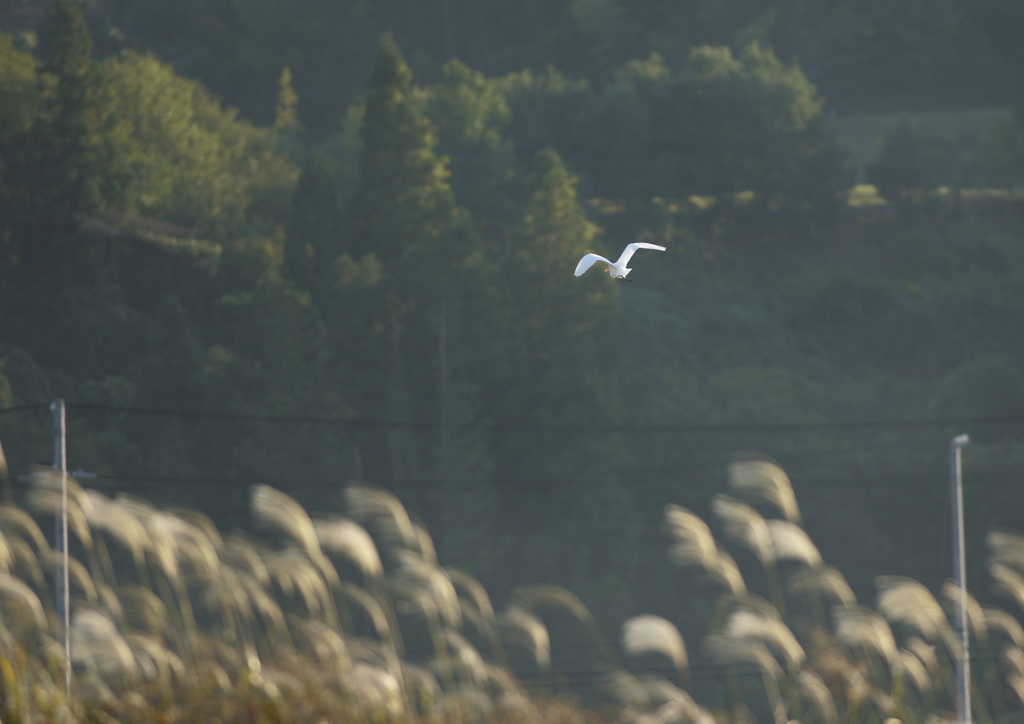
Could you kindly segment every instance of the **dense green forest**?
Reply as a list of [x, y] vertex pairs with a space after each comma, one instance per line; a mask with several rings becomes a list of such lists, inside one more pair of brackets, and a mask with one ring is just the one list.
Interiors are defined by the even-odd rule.
[[[1019, 95], [1021, 9], [1011, 0], [920, 2], [536, 0], [529, 2], [164, 2], [157, 0], [41, 3], [0, 0], [0, 301], [0, 436], [13, 477], [51, 459], [50, 417], [40, 403], [68, 399], [70, 465], [99, 475], [94, 486], [206, 510], [223, 528], [246, 525], [248, 485], [263, 481], [286, 491], [312, 511], [339, 510], [344, 482], [357, 479], [385, 486], [430, 527], [441, 555], [499, 593], [523, 582], [558, 582], [574, 591], [605, 622], [652, 610], [687, 625], [660, 526], [667, 501], [703, 512], [733, 450], [756, 450], [779, 459], [793, 479], [811, 536], [860, 592], [880, 573], [907, 574], [936, 587], [948, 574], [947, 437], [967, 430], [969, 550], [980, 557], [988, 524], [1019, 525], [1020, 416], [1024, 407], [1024, 218], [1014, 196], [1024, 178], [1024, 142], [1017, 122], [995, 130], [970, 159], [904, 125], [896, 126], [869, 177], [888, 203], [861, 207], [847, 202], [852, 176], [828, 123], [831, 111], [1017, 106]], [[571, 270], [588, 250], [611, 254], [638, 239], [669, 247], [633, 259], [635, 285]]]

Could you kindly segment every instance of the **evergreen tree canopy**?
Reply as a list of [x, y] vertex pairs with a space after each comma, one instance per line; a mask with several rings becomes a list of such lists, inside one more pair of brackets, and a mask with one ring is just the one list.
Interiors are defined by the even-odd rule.
[[454, 209], [454, 200], [446, 180], [448, 172], [443, 159], [435, 155], [436, 138], [430, 122], [423, 114], [412, 85], [412, 74], [391, 37], [385, 34], [378, 45], [366, 95], [366, 108], [362, 124], [362, 144], [360, 156], [360, 187], [351, 205], [356, 222], [353, 237], [353, 249], [359, 255], [373, 251], [387, 267], [392, 267], [407, 248], [426, 245], [441, 234]]

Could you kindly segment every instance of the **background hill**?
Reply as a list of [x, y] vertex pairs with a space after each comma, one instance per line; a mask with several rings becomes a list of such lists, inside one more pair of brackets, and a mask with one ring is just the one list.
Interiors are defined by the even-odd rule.
[[[0, 437], [15, 476], [50, 458], [49, 419], [36, 405], [60, 396], [70, 401], [70, 464], [99, 474], [96, 485], [205, 510], [224, 528], [242, 524], [249, 483], [273, 483], [313, 511], [338, 509], [343, 481], [359, 479], [389, 487], [430, 528], [444, 559], [477, 575], [498, 596], [521, 582], [557, 582], [575, 591], [603, 622], [652, 609], [684, 624], [660, 532], [665, 502], [703, 509], [733, 450], [757, 450], [777, 458], [792, 477], [811, 537], [861, 594], [879, 573], [911, 575], [936, 588], [948, 574], [948, 436], [967, 430], [969, 550], [978, 557], [989, 524], [1017, 525], [1024, 383], [1021, 377], [1024, 257], [1019, 197], [1024, 161], [1020, 122], [1005, 111], [965, 142], [912, 117], [885, 130], [878, 154], [859, 165], [879, 193], [868, 206], [847, 202], [857, 171], [840, 141], [856, 114], [1017, 107], [1022, 57], [1003, 29], [1020, 19], [1016, 3], [750, 2], [635, 3], [610, 0], [519, 3], [275, 3], [58, 2], [54, 7], [9, 0], [0, 4], [0, 370]], [[586, 250], [613, 253], [636, 239], [665, 244], [670, 251], [636, 255], [632, 285], [570, 271]]]

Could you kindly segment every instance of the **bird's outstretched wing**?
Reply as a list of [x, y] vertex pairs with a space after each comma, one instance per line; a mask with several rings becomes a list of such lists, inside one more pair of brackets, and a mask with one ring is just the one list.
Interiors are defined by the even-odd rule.
[[666, 247], [642, 242], [637, 242], [627, 245], [616, 263], [617, 266], [624, 267], [629, 261], [637, 249], [642, 249], [660, 250], [662, 251], [666, 250]]
[[575, 271], [575, 276], [579, 277], [598, 261], [602, 261], [611, 265], [611, 262], [603, 257], [593, 253], [587, 253], [579, 262]]

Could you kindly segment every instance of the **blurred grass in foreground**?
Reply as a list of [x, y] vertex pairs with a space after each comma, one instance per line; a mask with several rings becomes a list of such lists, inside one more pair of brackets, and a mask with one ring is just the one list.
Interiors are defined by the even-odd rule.
[[[786, 473], [769, 459], [745, 458], [729, 465], [729, 493], [713, 497], [714, 528], [686, 508], [669, 504], [664, 521], [669, 554], [695, 597], [706, 599], [706, 634], [698, 646], [687, 646], [670, 619], [648, 614], [628, 619], [613, 645], [575, 594], [557, 585], [520, 586], [497, 613], [487, 592], [470, 574], [441, 566], [428, 532], [385, 490], [355, 483], [345, 489], [346, 514], [312, 518], [295, 500], [268, 485], [253, 486], [250, 505], [260, 537], [240, 531], [222, 533], [199, 511], [157, 508], [130, 495], [111, 498], [69, 479], [72, 695], [64, 695], [63, 630], [52, 598], [60, 560], [38, 524], [60, 509], [60, 476], [40, 470], [22, 507], [0, 505], [0, 720], [7, 722], [495, 722], [523, 724], [582, 724], [591, 720], [649, 724], [904, 722], [930, 724], [953, 717], [958, 643], [949, 618], [958, 590], [949, 582], [938, 597], [912, 578], [878, 577], [876, 609], [859, 604], [840, 572], [826, 564], [803, 528], [798, 504]], [[1024, 696], [1024, 630], [1015, 615], [969, 598], [975, 720], [980, 724], [1019, 720]], [[995, 529], [988, 536], [994, 590], [1024, 608], [1024, 535]], [[766, 598], [751, 591], [732, 555], [753, 555], [763, 568]]]

